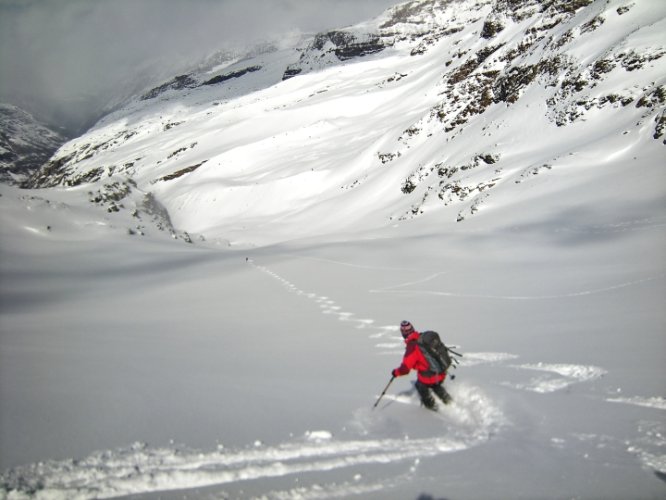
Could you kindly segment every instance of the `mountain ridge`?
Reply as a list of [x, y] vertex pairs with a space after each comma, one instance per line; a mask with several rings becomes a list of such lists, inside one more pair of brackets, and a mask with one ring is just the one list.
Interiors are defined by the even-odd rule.
[[[368, 228], [407, 219], [435, 210], [454, 211], [449, 217], [461, 222], [481, 210], [500, 188], [504, 192], [575, 157], [581, 133], [620, 152], [644, 142], [650, 150], [664, 146], [666, 84], [660, 74], [666, 52], [658, 34], [666, 13], [654, 4], [583, 0], [576, 2], [546, 1], [445, 1], [426, 0], [399, 4], [368, 23], [316, 35], [306, 47], [270, 50], [202, 76], [183, 75], [102, 120], [94, 129], [64, 146], [24, 187], [35, 188], [121, 182], [132, 192], [131, 182], [161, 202], [181, 230], [213, 236], [237, 232], [265, 214], [299, 233], [324, 221], [340, 230], [331, 214], [341, 202], [369, 216]], [[541, 140], [557, 144], [529, 157], [523, 155]], [[615, 126], [609, 129], [608, 117], [613, 117]], [[631, 146], [622, 145], [631, 134]]]

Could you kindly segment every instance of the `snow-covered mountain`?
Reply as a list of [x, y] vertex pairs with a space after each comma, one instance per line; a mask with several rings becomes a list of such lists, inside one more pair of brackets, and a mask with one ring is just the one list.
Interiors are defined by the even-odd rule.
[[423, 1], [406, 3], [365, 24], [316, 36], [306, 48], [270, 51], [204, 72], [179, 76], [149, 92], [125, 108], [105, 118], [88, 133], [62, 147], [46, 166], [26, 184], [30, 187], [121, 185], [124, 192], [150, 193], [167, 208], [177, 228], [209, 237], [238, 240], [238, 228], [249, 226], [258, 217], [270, 216], [276, 221], [266, 233], [265, 242], [311, 234], [314, 228], [341, 229], [340, 204], [361, 215], [373, 227], [438, 209], [447, 217], [462, 220], [490, 205], [502, 205], [528, 195], [530, 179], [575, 164], [591, 152], [589, 143], [613, 156], [631, 148], [663, 150], [665, 122], [663, 11], [659, 2], [534, 1], [517, 3], [493, 1]]
[[67, 139], [61, 131], [57, 131], [35, 119], [31, 114], [15, 106], [0, 103], [0, 182], [19, 183], [25, 180], [37, 171]]
[[[450, 498], [455, 499], [662, 498], [666, 476], [665, 364], [666, 236], [665, 104], [666, 100], [666, 3], [654, 0], [418, 0], [400, 4], [367, 23], [315, 35], [303, 43], [284, 43], [176, 75], [147, 90], [62, 148], [21, 188], [0, 184], [0, 498]], [[420, 407], [412, 375], [394, 380], [378, 406], [372, 408], [405, 350], [396, 326], [406, 318], [420, 330], [435, 329], [464, 356], [446, 385], [454, 400], [435, 414]]]

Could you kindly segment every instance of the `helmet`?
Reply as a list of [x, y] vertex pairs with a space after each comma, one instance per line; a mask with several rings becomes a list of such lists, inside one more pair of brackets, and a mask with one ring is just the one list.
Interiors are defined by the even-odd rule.
[[413, 326], [409, 321], [405, 320], [403, 320], [400, 324], [400, 330], [403, 337], [405, 338], [415, 331]]

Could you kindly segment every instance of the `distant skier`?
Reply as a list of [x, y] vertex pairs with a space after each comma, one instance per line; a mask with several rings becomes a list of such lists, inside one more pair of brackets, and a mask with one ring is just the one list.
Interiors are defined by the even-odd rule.
[[400, 330], [406, 345], [406, 350], [401, 365], [392, 371], [392, 376], [397, 377], [406, 375], [412, 370], [417, 370], [417, 379], [415, 386], [420, 396], [422, 404], [427, 408], [435, 411], [437, 407], [435, 400], [431, 393], [431, 389], [444, 404], [450, 403], [452, 399], [442, 385], [446, 375], [446, 369], [436, 368], [433, 372], [432, 359], [430, 363], [427, 356], [429, 353], [424, 353], [426, 347], [419, 342], [421, 335], [422, 334], [415, 330], [412, 324], [408, 321], [402, 321], [400, 325]]

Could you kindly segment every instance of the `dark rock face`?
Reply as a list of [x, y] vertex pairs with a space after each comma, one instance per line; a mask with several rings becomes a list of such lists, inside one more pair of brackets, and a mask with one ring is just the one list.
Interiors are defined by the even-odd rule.
[[10, 105], [0, 104], [0, 182], [19, 183], [37, 171], [67, 139], [63, 134], [36, 120], [33, 116], [17, 107]]
[[198, 87], [219, 84], [234, 79], [239, 78], [249, 73], [261, 70], [261, 66], [256, 65], [236, 71], [231, 72], [226, 74], [218, 75], [202, 83], [198, 81], [190, 75], [183, 75], [177, 76], [173, 79], [159, 86], [154, 88], [142, 96], [140, 100], [147, 100], [155, 98], [164, 93], [170, 90], [194, 89]]
[[351, 33], [340, 31], [330, 31], [330, 32], [317, 35], [311, 46], [312, 49], [323, 50], [329, 40], [334, 46], [333, 51], [338, 59], [342, 61], [351, 59], [357, 57], [361, 57], [384, 50], [385, 46], [378, 35], [370, 34], [365, 40], [359, 41], [355, 35]]
[[249, 73], [261, 70], [261, 66], [253, 66], [237, 71], [222, 75], [219, 75], [203, 83], [202, 85], [212, 85], [222, 83], [229, 80], [241, 77]]
[[353, 42], [342, 46], [336, 49], [335, 52], [336, 56], [342, 61], [358, 57], [362, 57], [371, 54], [380, 52], [386, 48], [379, 37], [380, 36], [372, 35], [367, 41], [361, 42]]
[[200, 84], [195, 79], [188, 75], [180, 75], [162, 85], [154, 88], [142, 96], [140, 100], [146, 100], [154, 98], [169, 90], [181, 90], [185, 88], [195, 88]]
[[306, 69], [314, 66], [314, 62], [332, 54], [337, 61], [344, 61], [380, 52], [385, 49], [386, 45], [380, 36], [376, 34], [367, 34], [361, 37], [356, 34], [345, 31], [331, 31], [318, 34], [302, 54], [298, 63], [289, 66], [284, 72], [283, 81], [301, 73]]
[[289, 66], [285, 71], [283, 75], [283, 80], [286, 80], [302, 73], [302, 68]]

